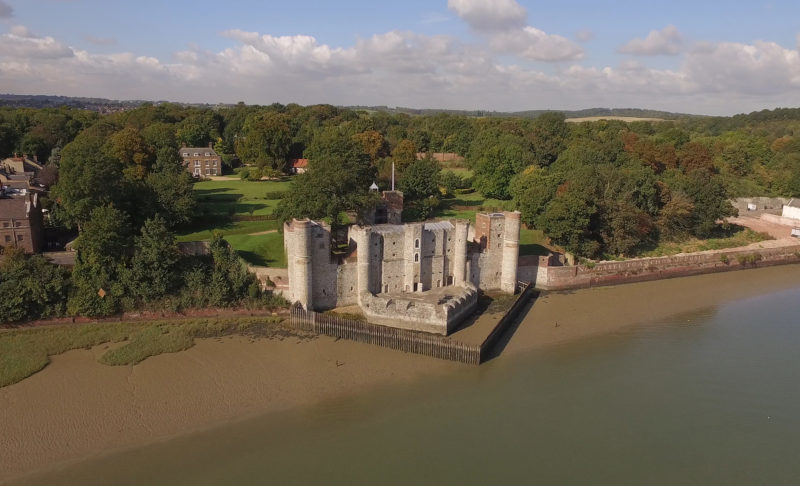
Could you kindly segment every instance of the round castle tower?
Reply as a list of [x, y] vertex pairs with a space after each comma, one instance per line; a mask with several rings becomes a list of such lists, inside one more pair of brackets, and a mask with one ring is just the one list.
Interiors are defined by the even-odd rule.
[[466, 279], [466, 264], [467, 246], [469, 222], [464, 220], [457, 220], [455, 223], [455, 237], [454, 252], [453, 275], [453, 284], [459, 286], [464, 286]]
[[516, 289], [517, 279], [517, 272], [519, 253], [520, 219], [521, 213], [517, 211], [512, 212], [505, 212], [504, 233], [502, 255], [501, 278], [500, 286], [502, 292], [514, 293]]
[[313, 310], [312, 298], [313, 294], [312, 257], [313, 234], [312, 236], [313, 224], [311, 221], [307, 220], [296, 220], [292, 222], [294, 236], [293, 241], [293, 248], [295, 256], [292, 274], [289, 277], [293, 298], [301, 304], [307, 310]]
[[360, 306], [362, 303], [362, 296], [371, 291], [369, 278], [370, 274], [370, 229], [365, 227], [361, 227], [352, 233], [356, 242], [357, 258], [357, 288], [358, 292], [357, 297]]

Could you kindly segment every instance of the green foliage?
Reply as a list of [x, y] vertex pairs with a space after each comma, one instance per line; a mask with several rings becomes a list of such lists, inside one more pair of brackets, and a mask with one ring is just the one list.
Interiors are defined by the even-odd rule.
[[171, 293], [176, 284], [175, 266], [178, 261], [178, 251], [174, 235], [167, 228], [166, 221], [158, 215], [152, 219], [146, 220], [141, 230], [141, 235], [136, 238], [135, 251], [130, 263], [130, 276], [128, 284], [130, 293], [144, 301], [153, 301], [164, 297]]
[[91, 218], [85, 225], [75, 245], [77, 253], [72, 275], [74, 290], [68, 304], [69, 313], [73, 315], [84, 315], [93, 317], [110, 315], [119, 311], [121, 307], [120, 299], [125, 293], [124, 285], [119, 275], [125, 272], [126, 255], [131, 233], [126, 214], [110, 206], [101, 206], [92, 211]]
[[470, 150], [470, 156], [471, 164], [475, 173], [474, 188], [487, 197], [502, 199], [511, 199], [509, 188], [512, 178], [526, 167], [534, 163], [536, 159], [532, 150], [530, 143], [521, 136], [513, 134], [502, 134], [490, 141], [485, 138], [477, 138]]
[[429, 158], [425, 158], [413, 162], [404, 169], [400, 178], [399, 187], [403, 193], [406, 200], [413, 201], [425, 198], [439, 194], [438, 180], [441, 169], [437, 162]]
[[21, 249], [13, 246], [0, 248], [0, 323], [12, 322], [62, 316], [65, 311], [65, 304], [70, 286], [68, 271], [50, 263], [40, 255], [26, 256]]
[[364, 153], [361, 145], [336, 128], [332, 128], [319, 133], [307, 151], [309, 158], [308, 171], [293, 178], [292, 186], [286, 198], [280, 201], [277, 212], [282, 221], [287, 221], [293, 218], [328, 218], [334, 226], [340, 223], [340, 215], [346, 211], [361, 213], [375, 204], [375, 195], [369, 193], [369, 188], [375, 178], [376, 172], [375, 167], [371, 165], [369, 156]]

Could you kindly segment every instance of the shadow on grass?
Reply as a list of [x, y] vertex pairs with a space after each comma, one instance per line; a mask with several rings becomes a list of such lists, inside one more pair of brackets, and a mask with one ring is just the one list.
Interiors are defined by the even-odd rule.
[[528, 244], [521, 244], [519, 248], [519, 256], [526, 256], [530, 255], [537, 256], [546, 256], [552, 251], [541, 244], [532, 243]]
[[264, 267], [269, 266], [270, 262], [275, 262], [275, 260], [268, 259], [264, 257], [264, 256], [252, 251], [237, 250], [237, 252], [241, 258], [251, 265]]

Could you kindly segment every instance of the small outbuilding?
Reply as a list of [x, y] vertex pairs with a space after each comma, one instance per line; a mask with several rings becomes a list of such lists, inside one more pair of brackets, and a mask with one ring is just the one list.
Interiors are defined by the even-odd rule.
[[793, 219], [800, 220], [800, 199], [796, 198], [792, 198], [788, 203], [783, 206], [782, 213], [783, 218], [789, 218]]

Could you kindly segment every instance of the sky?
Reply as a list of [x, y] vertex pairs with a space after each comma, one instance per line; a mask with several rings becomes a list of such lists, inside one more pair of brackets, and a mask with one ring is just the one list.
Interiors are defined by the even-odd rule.
[[325, 1], [191, 0], [0, 0], [0, 93], [41, 94], [206, 103], [317, 103], [508, 111], [545, 109], [568, 110], [597, 107], [654, 109], [687, 113], [725, 115], [779, 107], [800, 107], [800, 1], [606, 0], [407, 0], [400, 2], [353, 0]]

